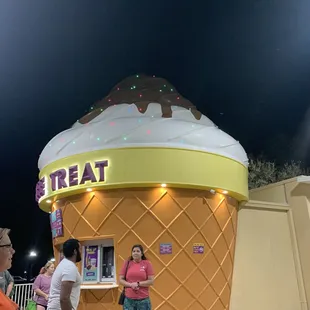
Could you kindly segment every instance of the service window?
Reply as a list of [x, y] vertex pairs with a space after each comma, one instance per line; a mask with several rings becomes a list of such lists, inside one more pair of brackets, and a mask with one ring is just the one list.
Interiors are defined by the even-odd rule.
[[115, 273], [115, 261], [114, 244], [113, 239], [105, 239], [98, 241], [89, 241], [83, 242], [82, 246], [83, 250], [82, 263], [82, 276], [84, 284], [90, 284], [110, 282], [116, 282]]

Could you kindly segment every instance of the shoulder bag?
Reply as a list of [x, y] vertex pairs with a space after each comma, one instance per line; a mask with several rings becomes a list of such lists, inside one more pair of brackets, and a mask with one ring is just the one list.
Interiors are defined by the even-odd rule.
[[[121, 305], [123, 305], [125, 300], [125, 287], [123, 287], [123, 290], [119, 298], [118, 304]], [[127, 264], [124, 276], [124, 280], [126, 281], [126, 279], [128, 268], [130, 261], [128, 261]]]

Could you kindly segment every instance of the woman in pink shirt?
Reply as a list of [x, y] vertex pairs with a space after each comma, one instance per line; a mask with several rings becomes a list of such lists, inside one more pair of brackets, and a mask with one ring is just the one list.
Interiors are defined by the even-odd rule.
[[47, 264], [42, 268], [33, 285], [33, 289], [36, 294], [34, 298], [34, 300], [36, 303], [36, 309], [38, 310], [42, 310], [47, 309], [47, 305], [50, 288], [51, 283], [51, 279], [55, 268], [53, 262], [47, 262]]
[[149, 296], [149, 287], [153, 285], [154, 279], [154, 273], [152, 265], [150, 261], [149, 262], [144, 254], [143, 246], [139, 245], [134, 245], [132, 248], [132, 254], [128, 261], [125, 262], [120, 272], [120, 284], [124, 286], [125, 290], [125, 299], [123, 307], [124, 310], [151, 310], [151, 304]]

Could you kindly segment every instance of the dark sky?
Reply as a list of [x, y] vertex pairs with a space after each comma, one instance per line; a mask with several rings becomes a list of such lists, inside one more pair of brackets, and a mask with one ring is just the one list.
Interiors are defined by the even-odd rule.
[[[205, 114], [224, 130], [240, 141], [248, 153], [256, 155], [263, 153], [269, 158], [279, 161], [297, 159], [307, 160], [308, 129], [310, 89], [310, 3], [306, 0], [244, 0], [190, 1], [180, 0], [134, 1], [120, 0], [106, 1], [100, 0], [86, 1], [0, 1], [0, 39], [1, 149], [2, 193], [0, 227], [9, 227], [13, 229], [11, 236], [17, 252], [12, 271], [15, 275], [22, 274], [28, 261], [27, 254], [31, 248], [39, 252], [36, 269], [52, 255], [48, 216], [37, 207], [34, 198], [34, 189], [38, 176], [37, 162], [40, 152], [52, 137], [69, 126], [85, 113], [93, 102], [105, 96], [113, 86], [123, 78], [136, 73], [154, 74], [166, 78], [176, 87], [181, 94], [189, 99]], [[292, 152], [295, 147], [300, 151]]]

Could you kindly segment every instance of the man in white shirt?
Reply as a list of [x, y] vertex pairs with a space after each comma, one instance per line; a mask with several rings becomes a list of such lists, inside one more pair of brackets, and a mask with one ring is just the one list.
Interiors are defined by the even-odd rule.
[[81, 261], [81, 246], [78, 240], [74, 239], [68, 239], [63, 245], [63, 249], [64, 259], [60, 262], [55, 271], [52, 278], [49, 297], [48, 302], [47, 310], [76, 310], [79, 303], [80, 293], [81, 277], [75, 264]]

